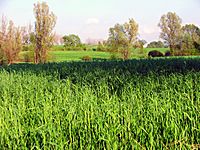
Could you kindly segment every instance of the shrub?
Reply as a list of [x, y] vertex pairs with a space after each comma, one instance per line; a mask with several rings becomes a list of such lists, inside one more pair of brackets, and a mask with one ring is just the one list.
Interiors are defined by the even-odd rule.
[[171, 55], [170, 51], [166, 51], [168, 52], [165, 52], [165, 56], [171, 56]]
[[148, 55], [150, 57], [162, 57], [163, 55], [160, 51], [154, 50], [153, 50], [149, 52]]
[[34, 52], [32, 51], [30, 51], [23, 54], [23, 61], [26, 62], [33, 62], [34, 60]]
[[91, 61], [93, 59], [89, 56], [83, 56], [82, 59], [84, 61]]
[[115, 54], [111, 54], [110, 58], [111, 60], [115, 60], [119, 59], [117, 55]]

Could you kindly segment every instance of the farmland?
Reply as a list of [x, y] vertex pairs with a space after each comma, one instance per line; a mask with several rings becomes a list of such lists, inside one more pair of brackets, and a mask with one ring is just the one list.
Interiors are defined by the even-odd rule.
[[[109, 60], [113, 54], [107, 51], [105, 52], [99, 51], [95, 51], [91, 50], [94, 48], [95, 50], [95, 46], [87, 47], [88, 50], [86, 51], [73, 51], [75, 50], [68, 51], [64, 51], [63, 48], [65, 47], [61, 46], [53, 46], [52, 50], [50, 51], [49, 52], [48, 62], [60, 62], [69, 61], [67, 62], [74, 61], [81, 61], [84, 56], [89, 56], [91, 59], [96, 60]], [[148, 52], [152, 50], [157, 50], [163, 53], [164, 54], [167, 50], [168, 52], [169, 48], [144, 48], [142, 52], [141, 51], [140, 49], [132, 49], [131, 52], [131, 58], [145, 58], [148, 56]], [[25, 55], [31, 51], [22, 51], [20, 54], [20, 58], [21, 62], [23, 62], [25, 57], [27, 56]], [[115, 52], [115, 55], [119, 58], [122, 56], [118, 53], [117, 55]], [[33, 51], [32, 53], [32, 60], [33, 58]]]
[[85, 51], [87, 52], [83, 51], [51, 51], [50, 54], [51, 57], [52, 55], [52, 59], [50, 61], [62, 62], [63, 61], [80, 61], [84, 56], [88, 56], [94, 59], [96, 58], [97, 60], [97, 58], [102, 59], [109, 59], [111, 54], [108, 52], [101, 52]]
[[136, 59], [124, 61], [84, 62], [69, 62], [42, 64], [15, 64], [0, 69], [0, 149], [188, 149], [197, 148], [200, 141], [200, 61], [199, 57], [184, 58], [181, 57], [177, 58], [143, 59]]

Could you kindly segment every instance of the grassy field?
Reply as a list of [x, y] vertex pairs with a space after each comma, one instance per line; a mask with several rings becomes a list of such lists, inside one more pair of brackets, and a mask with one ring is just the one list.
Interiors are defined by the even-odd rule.
[[19, 64], [13, 65], [0, 69], [0, 149], [117, 149], [189, 149], [198, 148], [200, 143], [200, 58], [163, 58], [161, 59], [135, 59], [126, 61], [86, 62], [76, 62], [54, 63], [41, 65], [25, 64]]
[[[55, 62], [72, 61], [81, 61], [84, 56], [88, 56], [92, 58], [94, 60], [105, 60], [105, 59], [109, 60], [113, 54], [109, 53], [111, 52], [106, 52], [94, 51], [91, 49], [95, 48], [95, 50], [97, 46], [92, 46], [94, 45], [88, 46], [87, 44], [87, 51], [66, 51], [62, 50], [65, 48], [62, 46], [54, 46], [50, 52], [49, 50], [49, 54], [48, 58], [49, 62]], [[167, 48], [144, 48], [143, 50], [137, 49], [132, 49], [130, 58], [147, 58], [148, 54], [149, 51], [153, 50], [157, 50], [163, 53], [164, 53], [169, 49]], [[29, 56], [33, 61], [33, 53], [32, 53], [25, 51], [20, 53], [20, 60], [22, 60], [23, 62], [24, 57], [27, 57], [27, 53], [30, 53]], [[121, 57], [120, 54], [115, 54], [116, 56], [120, 58]]]
[[[108, 52], [89, 51], [50, 51], [50, 56], [52, 57], [52, 61], [58, 62], [67, 61], [79, 61], [81, 60], [83, 56], [89, 56], [93, 59], [110, 59], [110, 58], [112, 54]], [[165, 48], [145, 48], [142, 53], [141, 50], [137, 49], [133, 49], [131, 53], [131, 58], [144, 58], [148, 56], [148, 52], [152, 50], [157, 50], [162, 52], [163, 53], [164, 53], [169, 49]], [[117, 54], [118, 57], [120, 57], [120, 54]]]
[[89, 56], [94, 59], [96, 58], [97, 59], [109, 59], [111, 54], [107, 52], [102, 52], [86, 51], [50, 51], [50, 56], [52, 57], [52, 61], [60, 62], [65, 61], [79, 61], [85, 56]]

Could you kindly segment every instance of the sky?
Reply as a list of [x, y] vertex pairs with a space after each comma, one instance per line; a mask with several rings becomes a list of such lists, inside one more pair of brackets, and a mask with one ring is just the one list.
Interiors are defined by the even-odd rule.
[[168, 12], [175, 12], [182, 20], [182, 25], [192, 23], [200, 27], [200, 0], [45, 0], [42, 1], [38, 0], [0, 0], [0, 16], [4, 15], [9, 19], [13, 20], [16, 25], [24, 26], [30, 23], [34, 24], [35, 18], [34, 20], [33, 7], [34, 3], [46, 1], [50, 8], [57, 17], [57, 23], [55, 29], [56, 33], [62, 35], [75, 34], [79, 36], [84, 43], [88, 38], [95, 39], [107, 39], [109, 32], [109, 28], [114, 26], [117, 23], [123, 24], [129, 20], [129, 18], [133, 18], [139, 25], [139, 38], [150, 42], [155, 40], [159, 40], [159, 27], [157, 26], [162, 15]]

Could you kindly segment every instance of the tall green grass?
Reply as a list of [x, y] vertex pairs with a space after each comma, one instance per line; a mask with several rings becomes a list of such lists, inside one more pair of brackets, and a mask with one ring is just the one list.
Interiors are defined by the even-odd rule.
[[194, 59], [174, 59], [160, 59], [124, 61], [76, 63], [56, 63], [41, 65], [22, 64], [10, 66], [0, 70], [0, 149], [188, 149], [197, 148], [200, 140], [200, 61], [198, 58]]

